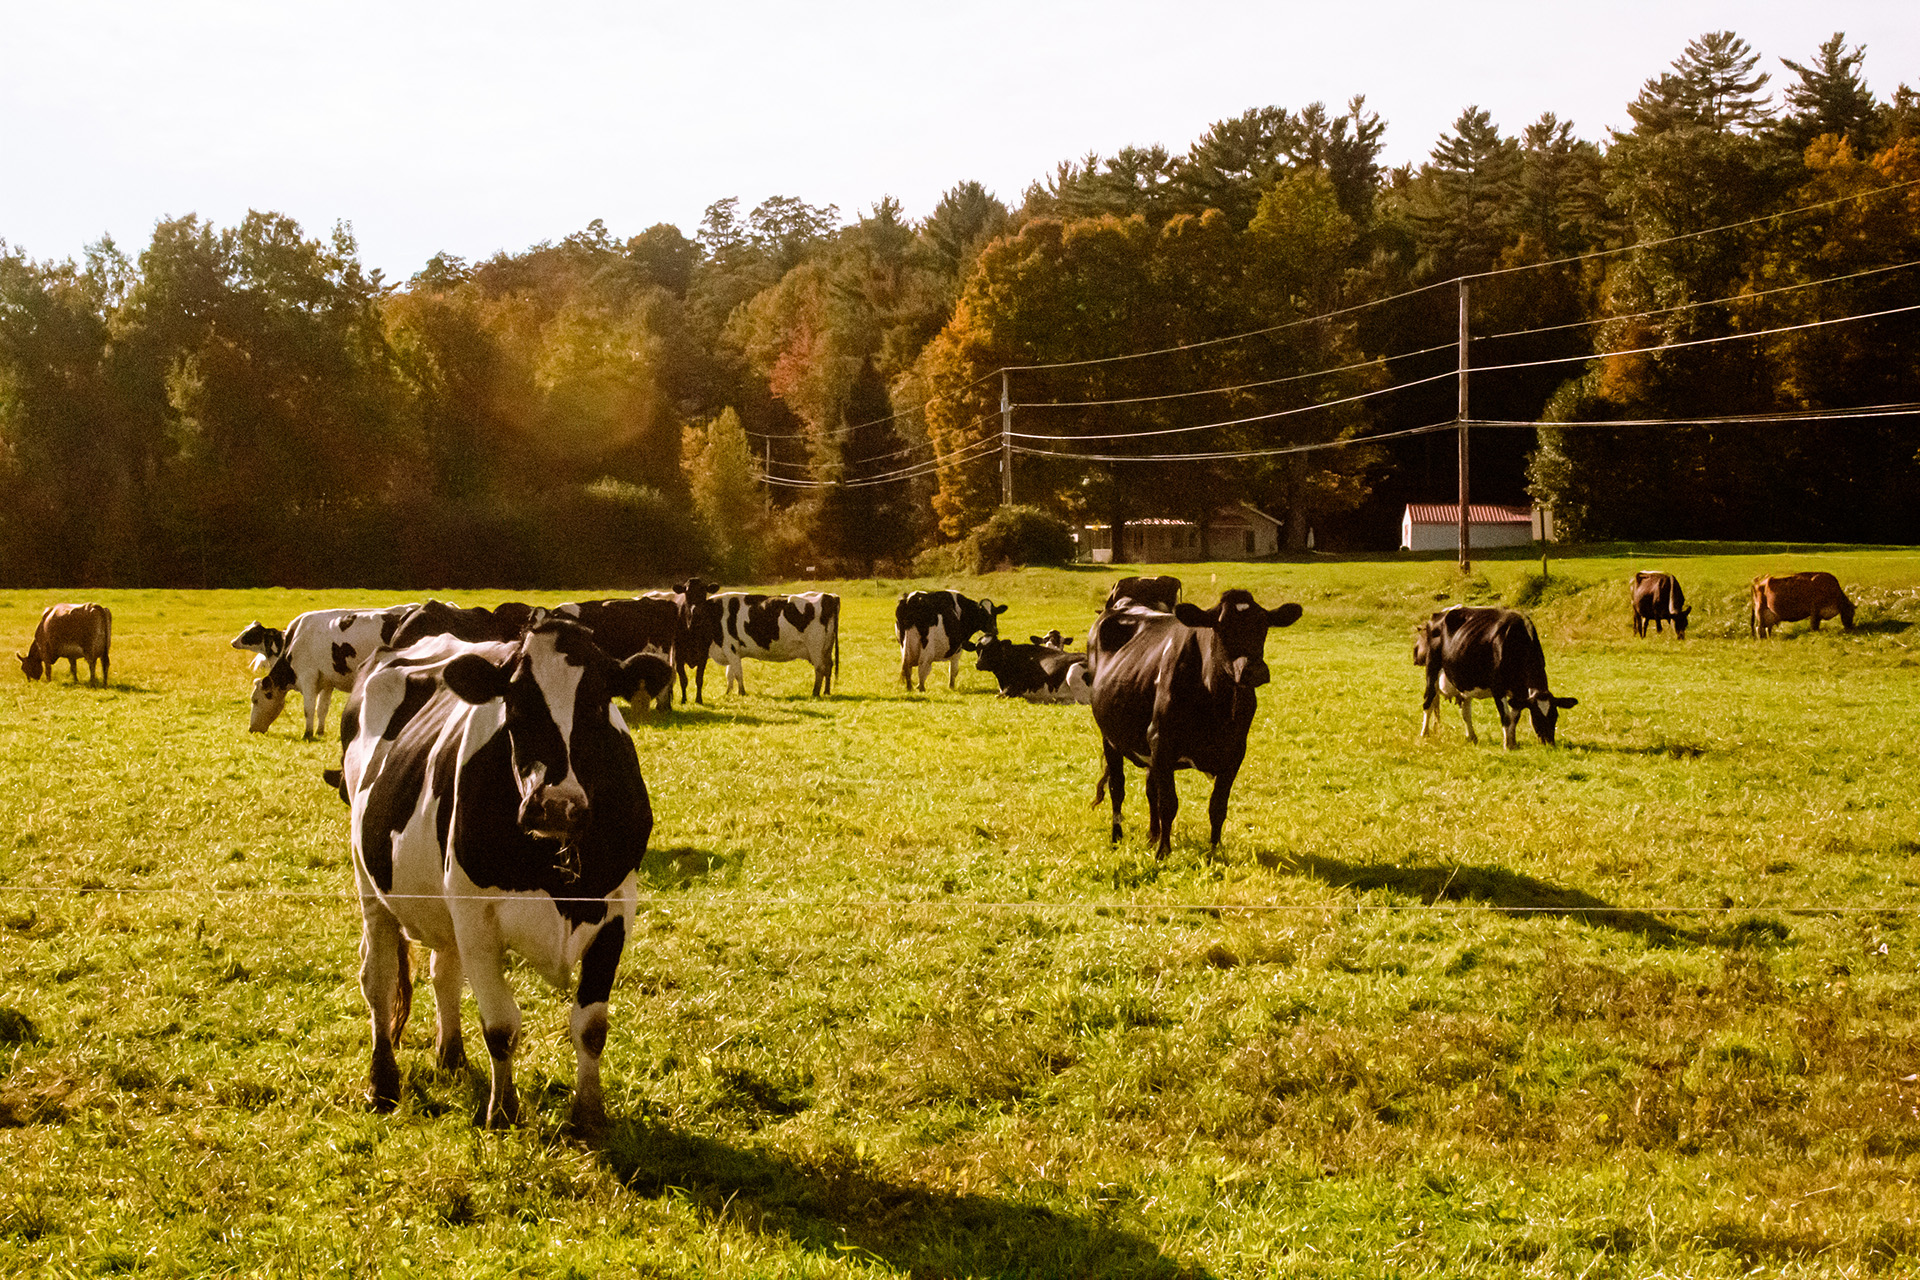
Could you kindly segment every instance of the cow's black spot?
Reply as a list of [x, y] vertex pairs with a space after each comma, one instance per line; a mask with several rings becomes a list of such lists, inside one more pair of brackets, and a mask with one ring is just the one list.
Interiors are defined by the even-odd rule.
[[404, 828], [417, 806], [427, 775], [427, 756], [424, 750], [395, 750], [382, 764], [368, 789], [368, 798], [362, 815], [360, 851], [367, 873], [381, 892], [390, 892], [393, 885], [393, 846], [396, 833]]
[[350, 673], [351, 669], [350, 665], [356, 653], [354, 646], [346, 643], [336, 643], [331, 646], [333, 666], [337, 674], [344, 676]]
[[263, 679], [266, 686], [284, 691], [294, 685], [296, 678], [289, 659], [283, 655], [271, 668]]
[[739, 629], [762, 650], [770, 648], [779, 635], [779, 622], [782, 610], [777, 606], [771, 606], [765, 596], [748, 596], [746, 602], [744, 623]]
[[[616, 918], [607, 922], [600, 930], [583, 956], [576, 1004], [582, 1008], [608, 1000], [624, 945], [625, 923], [623, 919]], [[599, 1049], [590, 1047], [590, 1051], [597, 1056]]]
[[439, 687], [439, 683], [432, 675], [411, 675], [406, 678], [405, 692], [399, 704], [395, 709], [381, 735], [384, 740], [395, 741], [406, 726], [431, 699]]
[[387, 610], [383, 616], [381, 627], [381, 645], [389, 645], [393, 636], [409, 611], [403, 610]]

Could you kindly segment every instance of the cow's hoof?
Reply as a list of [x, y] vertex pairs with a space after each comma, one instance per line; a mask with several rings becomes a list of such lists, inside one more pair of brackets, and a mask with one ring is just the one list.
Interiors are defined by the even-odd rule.
[[604, 1107], [599, 1101], [576, 1100], [571, 1109], [565, 1129], [570, 1136], [590, 1140], [599, 1138], [606, 1132], [607, 1119]]
[[468, 1068], [468, 1061], [462, 1044], [457, 1042], [449, 1049], [441, 1049], [436, 1056], [436, 1066], [438, 1070], [448, 1073], [465, 1072]]

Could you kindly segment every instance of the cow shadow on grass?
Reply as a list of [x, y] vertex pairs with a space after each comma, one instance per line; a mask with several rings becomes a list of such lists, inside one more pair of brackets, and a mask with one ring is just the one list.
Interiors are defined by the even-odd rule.
[[601, 1159], [632, 1190], [643, 1197], [681, 1197], [712, 1219], [729, 1219], [759, 1234], [790, 1240], [830, 1261], [861, 1254], [905, 1274], [953, 1277], [1116, 1274], [1206, 1279], [1208, 1272], [1170, 1257], [1152, 1242], [1098, 1218], [1084, 1218], [988, 1195], [942, 1192], [886, 1180], [849, 1152], [806, 1161], [673, 1130], [648, 1118], [615, 1121], [601, 1144]]
[[1350, 864], [1321, 854], [1261, 855], [1261, 861], [1284, 871], [1311, 876], [1338, 887], [1363, 891], [1381, 889], [1418, 898], [1430, 906], [1442, 901], [1479, 903], [1496, 910], [1525, 915], [1559, 916], [1640, 936], [1652, 945], [1701, 944], [1721, 940], [1720, 933], [1679, 927], [1649, 912], [1619, 907], [1580, 890], [1567, 888], [1497, 866], [1464, 865], [1415, 867]]
[[1853, 630], [1857, 633], [1885, 635], [1896, 635], [1912, 629], [1915, 623], [1897, 618], [1883, 618], [1858, 621]]

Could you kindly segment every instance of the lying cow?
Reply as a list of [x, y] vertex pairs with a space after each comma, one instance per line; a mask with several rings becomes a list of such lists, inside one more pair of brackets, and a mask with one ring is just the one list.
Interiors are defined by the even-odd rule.
[[914, 669], [918, 667], [920, 692], [925, 690], [926, 679], [934, 663], [945, 659], [950, 665], [949, 688], [956, 687], [961, 652], [974, 650], [973, 636], [997, 639], [998, 616], [1006, 611], [1007, 605], [994, 605], [990, 599], [973, 600], [955, 590], [915, 591], [902, 595], [896, 605], [896, 637], [902, 653], [901, 680], [912, 690]]
[[1125, 608], [1101, 614], [1088, 640], [1093, 670], [1091, 708], [1102, 738], [1104, 763], [1093, 803], [1097, 806], [1109, 785], [1112, 790], [1112, 840], [1119, 842], [1126, 761], [1145, 768], [1149, 815], [1149, 841], [1156, 844], [1156, 857], [1166, 858], [1178, 800], [1174, 777], [1178, 769], [1195, 768], [1214, 779], [1209, 805], [1212, 847], [1218, 847], [1232, 786], [1245, 757], [1248, 732], [1257, 707], [1256, 689], [1271, 678], [1262, 653], [1269, 628], [1291, 626], [1303, 613], [1296, 602], [1265, 610], [1247, 590], [1229, 589], [1211, 611], [1180, 602], [1171, 613]]
[[1130, 576], [1119, 579], [1109, 593], [1104, 608], [1111, 611], [1125, 601], [1163, 612], [1172, 612], [1180, 599], [1183, 584], [1179, 578], [1168, 575], [1155, 576]]
[[1541, 742], [1553, 746], [1559, 711], [1578, 705], [1578, 699], [1554, 696], [1549, 690], [1543, 652], [1534, 624], [1524, 615], [1509, 609], [1457, 606], [1435, 614], [1415, 631], [1414, 662], [1426, 670], [1421, 734], [1427, 735], [1437, 721], [1437, 700], [1444, 695], [1460, 705], [1468, 741], [1478, 742], [1471, 720], [1471, 701], [1490, 697], [1502, 722], [1504, 746], [1509, 750], [1517, 749], [1517, 728], [1523, 706]]
[[977, 669], [995, 675], [1001, 697], [1021, 697], [1033, 702], [1057, 702], [1090, 703], [1091, 680], [1086, 655], [1036, 643], [1021, 644], [996, 638], [979, 642]]
[[1637, 637], [1645, 637], [1649, 621], [1658, 633], [1663, 622], [1671, 622], [1677, 639], [1684, 639], [1691, 611], [1677, 578], [1664, 572], [1643, 570], [1635, 573], [1629, 584], [1634, 629]]
[[312, 740], [323, 729], [332, 692], [350, 692], [361, 664], [395, 636], [403, 621], [411, 617], [418, 606], [403, 605], [382, 609], [336, 609], [311, 611], [297, 616], [286, 629], [281, 651], [265, 673], [254, 681], [250, 698], [249, 732], [264, 733], [283, 712], [289, 690], [300, 693], [305, 714], [305, 740]]
[[252, 670], [261, 671], [270, 667], [285, 652], [286, 632], [278, 628], [269, 627], [255, 619], [230, 643], [232, 648], [239, 651], [251, 652], [255, 655], [250, 664]]
[[397, 1104], [401, 1082], [394, 1049], [411, 1003], [407, 938], [423, 941], [433, 952], [437, 1062], [449, 1070], [464, 1064], [460, 1011], [462, 980], [473, 989], [492, 1069], [484, 1122], [490, 1127], [514, 1123], [519, 1109], [512, 1068], [522, 1018], [506, 976], [506, 951], [517, 952], [546, 981], [564, 990], [580, 966], [569, 1030], [577, 1062], [571, 1125], [593, 1131], [605, 1121], [599, 1066], [608, 1030], [608, 1000], [638, 901], [635, 876], [649, 840], [653, 815], [632, 740], [612, 698], [638, 698], [643, 669], [660, 663], [654, 656], [614, 661], [574, 622], [539, 614], [515, 641], [468, 644], [442, 637], [382, 653], [367, 665], [342, 718], [343, 765], [325, 776], [349, 799], [354, 866], [363, 919], [361, 986], [371, 1017], [370, 1103], [378, 1111]]
[[1061, 652], [1065, 652], [1071, 644], [1074, 638], [1070, 636], [1064, 636], [1057, 628], [1049, 630], [1044, 636], [1030, 636], [1030, 643], [1052, 649]]
[[1811, 630], [1818, 630], [1823, 620], [1838, 617], [1846, 631], [1854, 628], [1855, 608], [1832, 573], [1821, 571], [1808, 571], [1785, 575], [1756, 577], [1752, 585], [1750, 608], [1750, 635], [1761, 638], [1768, 636], [1777, 624], [1809, 620]]
[[832, 593], [804, 592], [783, 597], [727, 591], [708, 597], [716, 635], [711, 650], [712, 659], [728, 669], [728, 690], [745, 694], [743, 664], [745, 658], [770, 661], [807, 660], [814, 669], [813, 697], [831, 693], [839, 659], [838, 635], [840, 598]]
[[77, 684], [77, 661], [83, 659], [89, 663], [89, 686], [96, 684], [96, 663], [98, 667], [98, 683], [105, 685], [110, 679], [111, 612], [97, 603], [64, 604], [50, 605], [43, 611], [27, 651], [16, 654], [27, 680], [53, 680], [53, 667], [61, 657], [68, 660], [71, 680]]
[[[641, 596], [573, 602], [556, 606], [553, 614], [581, 623], [593, 633], [597, 646], [618, 661], [644, 654], [652, 656], [658, 665], [650, 665], [640, 687], [641, 701], [633, 705], [644, 710], [649, 704], [663, 711], [671, 707], [674, 648], [680, 621], [680, 610], [673, 597], [660, 592]], [[661, 665], [665, 668], [665, 679], [656, 679]]]

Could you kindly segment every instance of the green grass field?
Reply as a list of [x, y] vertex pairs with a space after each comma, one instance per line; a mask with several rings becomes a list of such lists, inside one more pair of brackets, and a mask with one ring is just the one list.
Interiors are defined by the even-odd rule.
[[[749, 664], [744, 698], [709, 669], [709, 705], [631, 721], [657, 816], [638, 931], [622, 962], [605, 1062], [611, 1132], [594, 1148], [561, 1135], [573, 1070], [562, 994], [514, 973], [527, 1024], [518, 1070], [526, 1124], [503, 1134], [473, 1128], [485, 1078], [434, 1072], [425, 982], [401, 1054], [405, 1100], [390, 1117], [364, 1109], [368, 1049], [344, 808], [320, 778], [338, 743], [301, 743], [297, 697], [269, 735], [245, 733], [249, 672], [227, 641], [251, 619], [415, 597], [348, 592], [116, 592], [113, 687], [0, 682], [0, 1274], [705, 1276], [1846, 1276], [1920, 1271], [1920, 875], [1914, 743], [1920, 722], [1920, 550], [1597, 548], [1577, 557], [1486, 559], [1469, 580], [1440, 558], [1173, 567], [1200, 602], [1233, 585], [1307, 612], [1266, 646], [1272, 669], [1217, 861], [1206, 857], [1205, 781], [1187, 773], [1172, 857], [1152, 859], [1137, 771], [1119, 847], [1091, 802], [1100, 753], [1086, 708], [1002, 701], [968, 661], [958, 691], [901, 692], [890, 610], [910, 585], [955, 585], [1011, 605], [1002, 633], [1084, 632], [1115, 570], [1032, 570], [948, 583], [842, 582], [841, 693], [814, 702], [804, 665]], [[1577, 696], [1556, 749], [1503, 750], [1487, 703], [1472, 747], [1451, 707], [1423, 741], [1410, 626], [1447, 602], [1533, 601], [1556, 693]], [[1860, 606], [1858, 629], [1747, 639], [1745, 585], [1758, 571], [1833, 569]], [[1641, 566], [1677, 572], [1696, 606], [1690, 639], [1631, 637], [1623, 582]], [[68, 593], [0, 592], [0, 634], [22, 649], [42, 606]]]

